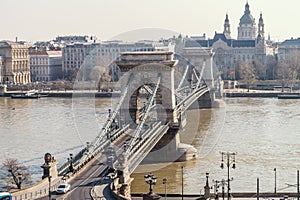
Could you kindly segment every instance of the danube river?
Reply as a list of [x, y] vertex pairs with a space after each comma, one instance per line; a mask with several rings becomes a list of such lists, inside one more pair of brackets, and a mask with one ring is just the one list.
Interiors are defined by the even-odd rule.
[[[256, 179], [260, 178], [260, 192], [274, 192], [275, 178], [274, 168], [276, 168], [277, 178], [277, 191], [296, 191], [296, 187], [287, 187], [287, 184], [296, 184], [297, 171], [300, 167], [300, 100], [279, 100], [275, 98], [227, 98], [223, 108], [208, 110], [192, 110], [188, 111], [186, 126], [180, 135], [182, 142], [191, 144], [198, 150], [199, 155], [197, 160], [179, 163], [142, 165], [137, 168], [132, 185], [132, 192], [137, 193], [148, 192], [148, 187], [142, 177], [152, 171], [158, 178], [158, 182], [154, 187], [154, 191], [163, 193], [164, 189], [162, 179], [167, 177], [167, 193], [181, 193], [181, 185], [182, 175], [181, 166], [183, 166], [183, 178], [184, 194], [197, 194], [204, 192], [205, 178], [205, 173], [209, 172], [209, 181], [227, 179], [227, 169], [221, 169], [221, 151], [236, 152], [236, 169], [230, 169], [230, 175], [233, 179], [231, 186], [232, 192], [256, 192]], [[111, 99], [77, 98], [57, 98], [25, 99], [12, 99], [2, 97], [0, 101], [0, 160], [1, 164], [6, 158], [16, 158], [30, 168], [34, 181], [40, 180], [42, 173], [40, 166], [44, 163], [43, 157], [46, 152], [50, 152], [58, 160], [60, 165], [67, 160], [69, 153], [75, 153], [97, 136], [112, 104]]]

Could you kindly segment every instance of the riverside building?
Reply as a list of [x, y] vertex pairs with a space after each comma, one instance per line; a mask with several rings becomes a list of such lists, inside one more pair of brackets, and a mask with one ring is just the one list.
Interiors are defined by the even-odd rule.
[[29, 50], [28, 52], [29, 45], [20, 42], [2, 41], [0, 43], [0, 52], [1, 62], [2, 64], [0, 68], [2, 68], [0, 78], [1, 76], [1, 81], [4, 83], [21, 84], [25, 84], [30, 82], [31, 78], [30, 77], [30, 71]]
[[[266, 56], [270, 53], [274, 52], [272, 45], [269, 44], [265, 38], [265, 27], [262, 12], [259, 17], [258, 23], [256, 26], [255, 20], [250, 11], [250, 7], [248, 3], [246, 3], [244, 13], [240, 19], [238, 30], [238, 36], [236, 40], [231, 37], [231, 28], [228, 14], [226, 14], [224, 24], [224, 28], [222, 33], [215, 32], [214, 38], [210, 39], [206, 38], [205, 34], [201, 37], [197, 37], [185, 38], [181, 39], [185, 47], [191, 47], [195, 46], [206, 47], [212, 48], [214, 55], [213, 60], [214, 68], [218, 70], [221, 75], [223, 79], [235, 79], [235, 72], [238, 64], [247, 60], [254, 60], [264, 65], [266, 61]], [[270, 39], [268, 37], [268, 42]]]
[[299, 57], [300, 51], [300, 38], [295, 39], [293, 38], [286, 40], [279, 44], [278, 47], [278, 58], [279, 60], [297, 56]]
[[114, 63], [118, 58], [122, 52], [143, 51], [158, 51], [167, 50], [168, 48], [164, 43], [151, 41], [143, 41], [130, 43], [117, 40], [115, 41], [107, 41], [100, 43], [95, 42], [91, 43], [86, 42], [84, 43], [74, 43], [68, 44], [64, 47], [62, 52], [63, 60], [63, 72], [65, 77], [69, 77], [73, 73], [81, 68], [83, 70], [81, 80], [87, 80], [89, 73], [94, 66], [100, 66], [109, 67], [110, 73], [112, 77], [112, 81], [116, 81], [118, 78], [118, 69]]
[[62, 51], [50, 51], [44, 50], [46, 51], [31, 51], [30, 54], [30, 64], [31, 80], [32, 82], [39, 81], [54, 81], [62, 78]]

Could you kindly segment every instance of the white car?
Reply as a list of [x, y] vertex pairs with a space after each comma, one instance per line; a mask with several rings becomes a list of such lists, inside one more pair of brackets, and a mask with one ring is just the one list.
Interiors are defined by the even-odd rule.
[[62, 184], [61, 184], [57, 187], [56, 192], [57, 193], [59, 194], [66, 193], [69, 191], [70, 191], [70, 186], [71, 188], [70, 184], [64, 183]]

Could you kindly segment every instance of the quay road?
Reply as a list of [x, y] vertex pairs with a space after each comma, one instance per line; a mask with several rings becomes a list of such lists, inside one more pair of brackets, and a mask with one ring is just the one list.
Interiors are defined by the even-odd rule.
[[[78, 172], [78, 173], [74, 178], [67, 182], [71, 185], [71, 190], [65, 194], [63, 194], [57, 195], [54, 190], [51, 195], [51, 199], [62, 200], [74, 200], [79, 199], [77, 200], [83, 199], [88, 200], [92, 199], [91, 194], [90, 196], [91, 190], [91, 189], [101, 181], [101, 177], [105, 176], [107, 168], [107, 166], [101, 163], [99, 159], [94, 159], [84, 171]], [[49, 198], [47, 195], [46, 197], [40, 198], [40, 200], [48, 200]]]

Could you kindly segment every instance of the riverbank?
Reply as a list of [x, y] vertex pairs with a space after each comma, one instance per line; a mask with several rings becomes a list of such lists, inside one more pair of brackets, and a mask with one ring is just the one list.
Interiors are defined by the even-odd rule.
[[[41, 95], [41, 97], [63, 97], [67, 98], [78, 97], [92, 97], [103, 98], [118, 97], [120, 96], [120, 92], [119, 91], [113, 92], [101, 92], [90, 90], [65, 90], [63, 91], [36, 91], [37, 94]], [[1, 96], [4, 97], [11, 97], [11, 95], [22, 94], [27, 93], [24, 91], [7, 91]]]
[[236, 97], [243, 97], [260, 98], [277, 98], [279, 94], [280, 95], [286, 94], [291, 95], [298, 95], [300, 94], [299, 91], [289, 92], [285, 92], [269, 90], [250, 90], [248, 93], [247, 89], [225, 89], [224, 92], [224, 96], [227, 97], [233, 98]]
[[[120, 91], [108, 92], [100, 92], [93, 90], [68, 90], [58, 91], [53, 90], [49, 91], [36, 91], [36, 93], [41, 95], [41, 97], [63, 97], [67, 98], [78, 97], [89, 97], [104, 98], [119, 97], [120, 95]], [[245, 89], [225, 89], [224, 92], [224, 96], [227, 97], [231, 98], [238, 97], [248, 97], [255, 98], [259, 97], [264, 98], [277, 98], [279, 94], [280, 95], [284, 94], [295, 95], [299, 95], [300, 91], [290, 92], [284, 92], [268, 90], [250, 90], [249, 92]], [[20, 91], [8, 91], [4, 93], [1, 97], [11, 97], [11, 95], [22, 94], [26, 93], [24, 92], [26, 91], [22, 91], [18, 90]]]

